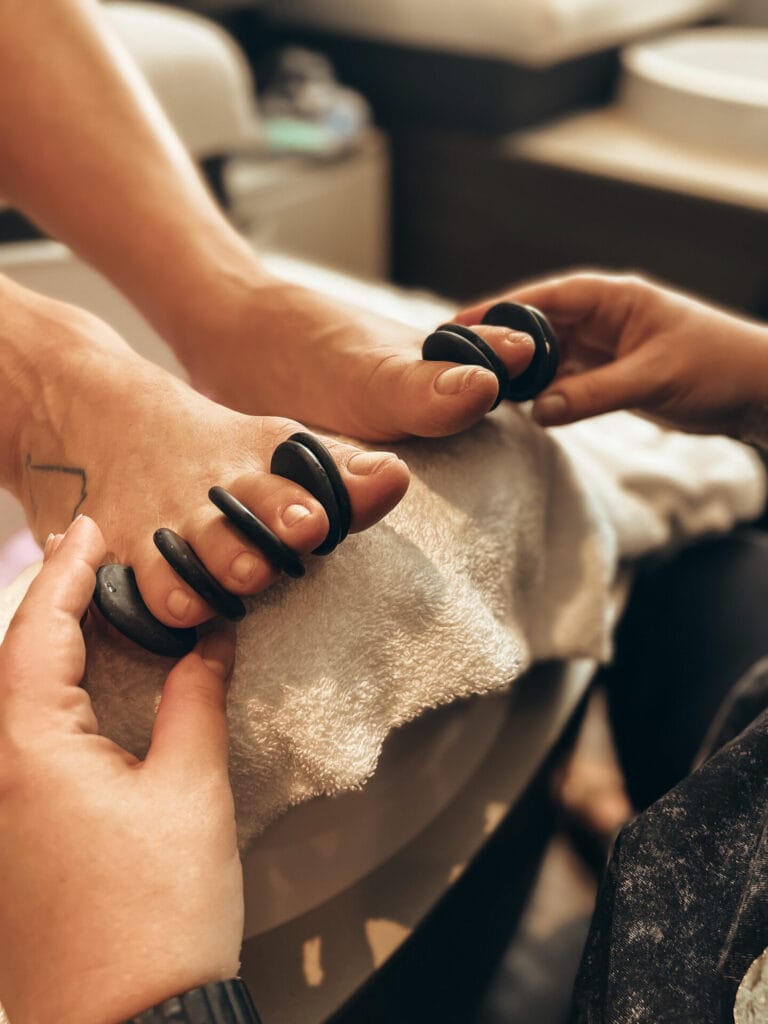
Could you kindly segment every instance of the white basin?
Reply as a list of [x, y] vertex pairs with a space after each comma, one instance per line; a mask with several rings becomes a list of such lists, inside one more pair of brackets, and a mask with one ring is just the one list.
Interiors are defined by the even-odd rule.
[[689, 144], [722, 154], [768, 159], [768, 29], [716, 27], [690, 30], [634, 45], [625, 50], [622, 58], [624, 71], [619, 100], [633, 120], [684, 145]]

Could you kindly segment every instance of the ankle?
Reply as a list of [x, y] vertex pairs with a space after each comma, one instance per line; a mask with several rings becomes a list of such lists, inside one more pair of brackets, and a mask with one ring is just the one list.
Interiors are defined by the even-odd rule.
[[151, 290], [140, 297], [138, 304], [150, 322], [169, 345], [183, 364], [188, 367], [195, 362], [202, 338], [211, 339], [213, 331], [228, 323], [242, 306], [245, 297], [260, 289], [269, 292], [277, 282], [261, 265], [256, 255], [243, 238], [229, 230], [209, 235], [204, 252], [190, 245], [175, 258], [169, 257], [167, 271], [154, 277]]

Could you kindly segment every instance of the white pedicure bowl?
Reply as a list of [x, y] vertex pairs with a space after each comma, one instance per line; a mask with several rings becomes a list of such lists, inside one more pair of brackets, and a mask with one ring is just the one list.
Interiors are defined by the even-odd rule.
[[622, 54], [623, 70], [620, 103], [632, 121], [681, 145], [687, 144], [731, 155], [762, 159], [768, 158], [768, 29], [717, 27], [690, 30], [631, 46]]

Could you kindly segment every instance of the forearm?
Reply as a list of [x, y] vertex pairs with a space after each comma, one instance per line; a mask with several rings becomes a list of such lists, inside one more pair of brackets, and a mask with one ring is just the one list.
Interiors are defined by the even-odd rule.
[[0, 0], [3, 22], [0, 49], [0, 192], [52, 235], [59, 238], [112, 279], [171, 340], [180, 332], [175, 321], [214, 275], [254, 274], [255, 262], [250, 250], [227, 223], [136, 67], [112, 33], [95, 0]]

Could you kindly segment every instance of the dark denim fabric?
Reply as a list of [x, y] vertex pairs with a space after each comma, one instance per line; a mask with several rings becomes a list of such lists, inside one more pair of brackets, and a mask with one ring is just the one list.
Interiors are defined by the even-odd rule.
[[736, 989], [753, 960], [768, 944], [768, 661], [762, 661], [734, 688], [710, 733], [709, 750], [715, 751], [702, 765], [626, 827], [618, 838], [601, 891], [575, 987], [572, 1021], [587, 1024], [732, 1024]]

